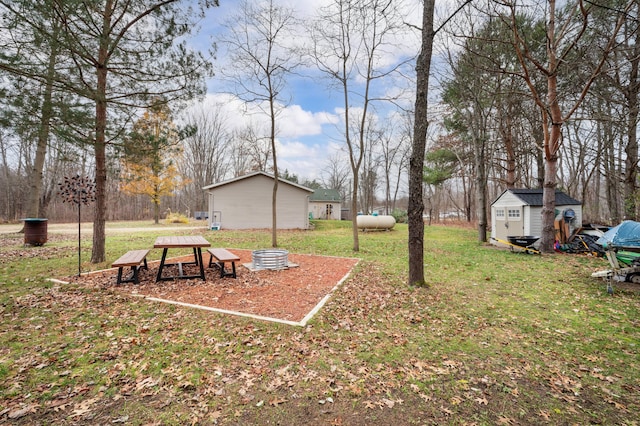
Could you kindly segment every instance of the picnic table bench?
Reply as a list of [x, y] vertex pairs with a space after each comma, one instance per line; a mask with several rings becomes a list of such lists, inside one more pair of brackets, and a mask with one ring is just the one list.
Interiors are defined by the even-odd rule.
[[[209, 262], [209, 267], [215, 266], [219, 268], [221, 272], [221, 278], [227, 277], [231, 277], [236, 278], [236, 270], [235, 261], [239, 261], [240, 257], [234, 254], [223, 248], [211, 248], [207, 250], [211, 256]], [[231, 266], [232, 268], [231, 272], [226, 271], [225, 266], [225, 262], [231, 262]], [[217, 260], [214, 264], [214, 257]]]
[[[139, 250], [133, 250], [129, 251], [112, 263], [112, 267], [118, 267], [117, 285], [127, 282], [139, 283], [138, 272], [141, 266], [148, 270], [148, 267], [146, 257], [150, 250], [144, 249]], [[123, 268], [130, 265], [132, 273], [130, 277], [122, 280]]]

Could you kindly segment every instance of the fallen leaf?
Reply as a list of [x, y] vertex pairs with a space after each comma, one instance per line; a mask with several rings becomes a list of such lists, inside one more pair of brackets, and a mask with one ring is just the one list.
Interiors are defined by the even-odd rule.
[[432, 399], [433, 398], [429, 395], [422, 393], [419, 394], [419, 395], [422, 400], [426, 402], [430, 402]]
[[382, 401], [388, 408], [393, 408], [395, 404], [395, 401], [385, 398], [383, 398]]
[[30, 405], [20, 409], [14, 410], [9, 412], [8, 417], [10, 419], [18, 419], [36, 411], [37, 406], [35, 405]]
[[153, 387], [159, 384], [159, 380], [156, 380], [149, 376], [145, 378], [137, 383], [136, 384], [136, 390], [139, 391], [143, 389]]
[[286, 402], [288, 402], [288, 400], [284, 398], [275, 398], [269, 402], [269, 405], [276, 407]]
[[451, 404], [454, 405], [459, 405], [464, 400], [461, 397], [457, 396], [453, 396], [450, 401]]
[[92, 398], [81, 401], [79, 404], [76, 404], [70, 417], [78, 417], [83, 416], [90, 412], [92, 407], [98, 400], [98, 398]]
[[484, 397], [478, 397], [474, 399], [476, 402], [482, 405], [488, 405], [488, 402], [486, 398]]
[[514, 420], [510, 418], [502, 416], [500, 416], [498, 420], [498, 424], [505, 425], [509, 425], [514, 424]]
[[538, 415], [542, 417], [547, 421], [551, 420], [550, 419], [550, 413], [548, 411], [540, 410], [539, 411]]
[[442, 406], [440, 408], [443, 413], [447, 415], [452, 415], [453, 413], [452, 411]]

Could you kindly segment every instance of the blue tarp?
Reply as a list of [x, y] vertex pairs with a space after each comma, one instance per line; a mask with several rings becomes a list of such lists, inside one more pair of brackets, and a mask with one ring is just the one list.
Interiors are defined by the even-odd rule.
[[620, 248], [640, 248], [640, 222], [626, 220], [605, 232], [603, 236], [599, 238], [596, 242], [605, 248], [613, 247]]

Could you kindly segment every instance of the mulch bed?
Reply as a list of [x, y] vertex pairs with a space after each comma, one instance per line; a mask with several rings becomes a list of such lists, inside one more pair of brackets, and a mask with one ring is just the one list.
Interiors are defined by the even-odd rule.
[[[271, 270], [251, 271], [242, 264], [251, 263], [251, 250], [229, 249], [241, 259], [236, 263], [237, 278], [221, 277], [217, 268], [205, 268], [206, 282], [199, 279], [182, 279], [155, 282], [159, 261], [149, 262], [149, 270], [142, 269], [139, 274], [140, 284], [126, 283], [116, 285], [117, 270], [113, 269], [85, 274], [79, 277], [71, 277], [65, 280], [82, 283], [134, 295], [165, 300], [185, 304], [270, 318], [283, 321], [300, 322], [347, 276], [360, 259], [298, 254], [289, 253], [288, 262], [298, 266], [283, 270]], [[184, 270], [186, 275], [199, 273], [195, 265], [187, 265]], [[177, 267], [165, 268], [163, 274], [175, 274]], [[170, 262], [187, 261], [192, 257], [170, 259]], [[203, 256], [206, 267], [209, 261], [209, 255], [205, 252]]]

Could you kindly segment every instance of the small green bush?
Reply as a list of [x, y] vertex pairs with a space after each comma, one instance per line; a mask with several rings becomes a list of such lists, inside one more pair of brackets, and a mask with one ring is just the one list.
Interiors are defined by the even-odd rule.
[[396, 209], [394, 209], [391, 213], [391, 214], [395, 219], [397, 224], [398, 223], [407, 223], [408, 218], [406, 210]]

